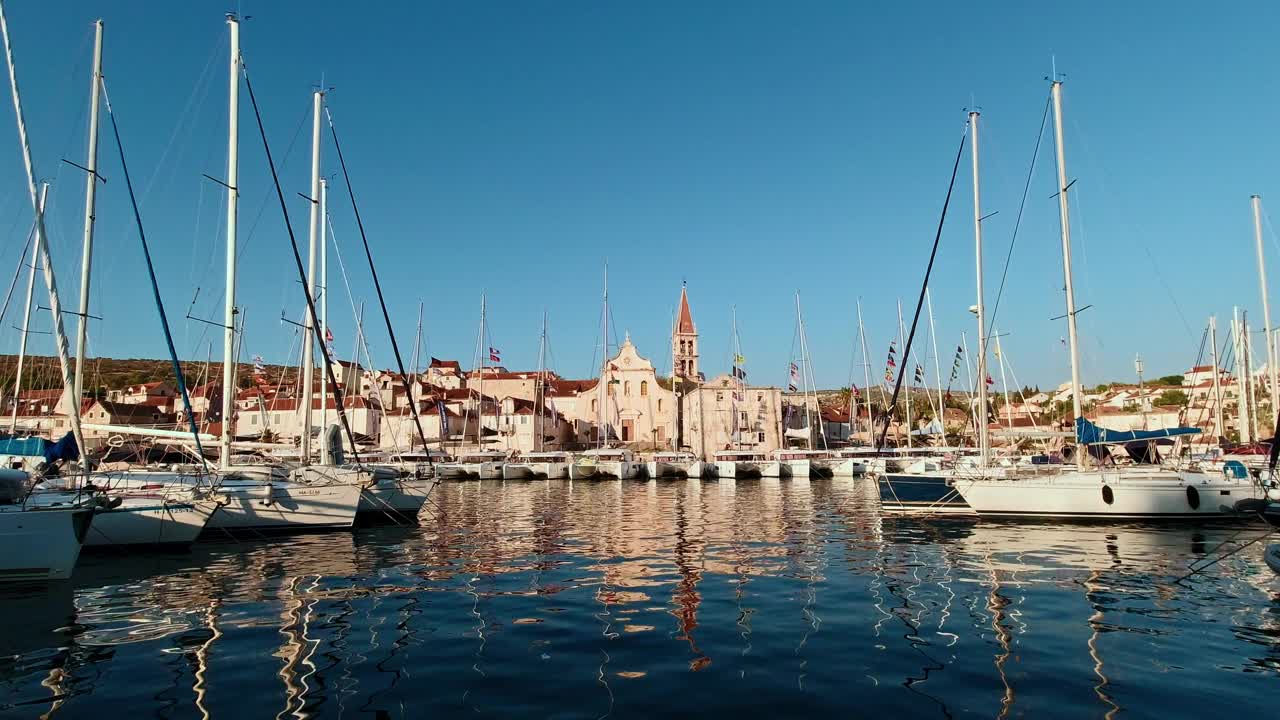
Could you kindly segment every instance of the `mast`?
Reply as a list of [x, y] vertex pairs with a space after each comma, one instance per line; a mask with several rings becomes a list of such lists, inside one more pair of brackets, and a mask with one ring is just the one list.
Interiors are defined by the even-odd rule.
[[543, 447], [543, 427], [545, 423], [545, 387], [546, 383], [545, 360], [547, 329], [547, 312], [544, 307], [539, 346], [539, 358], [538, 383], [535, 394], [537, 404], [534, 429], [536, 434], [534, 446], [534, 451], [541, 451]]
[[482, 299], [479, 332], [479, 351], [480, 359], [477, 406], [478, 423], [477, 428], [477, 451], [483, 451], [483, 441], [482, 437], [483, 427], [483, 387], [485, 364], [488, 353], [485, 330], [486, 314], [486, 295], [482, 291]]
[[606, 261], [604, 270], [602, 325], [602, 361], [598, 386], [597, 421], [597, 435], [598, 447], [603, 448], [605, 444], [606, 430], [604, 424], [604, 407], [607, 397], [607, 392], [605, 386], [607, 381], [606, 372], [608, 365], [608, 336], [607, 332], [608, 322], [608, 267]]
[[[979, 133], [979, 112], [973, 110], [969, 115], [971, 134], [971, 154], [972, 162], [977, 304], [976, 309], [979, 354], [977, 363], [978, 385], [978, 407], [979, 421], [977, 426], [981, 467], [988, 467], [990, 459], [990, 446], [988, 422], [989, 412], [989, 401], [987, 383], [987, 363], [984, 291], [982, 224], [980, 193]], [[1059, 152], [1061, 155], [1061, 139], [1059, 135]], [[1065, 189], [1061, 201], [1065, 204]], [[1064, 209], [1063, 213], [1064, 223], [1066, 217]], [[1071, 321], [1074, 329], [1074, 317]]]
[[1235, 349], [1237, 385], [1238, 395], [1237, 420], [1240, 442], [1245, 443], [1252, 443], [1251, 426], [1249, 419], [1250, 411], [1248, 399], [1248, 383], [1247, 346], [1243, 330], [1243, 323], [1240, 318], [1238, 307], [1233, 307], [1232, 337]]
[[[1083, 416], [1075, 298], [1074, 298], [1067, 176], [1063, 134], [1062, 103], [1062, 82], [1055, 77], [1051, 84], [1054, 114], [1055, 140], [1057, 163], [1057, 192], [1059, 204], [1067, 321], [1070, 355], [1073, 411], [1073, 423]], [[1089, 454], [1078, 450], [1076, 454], [1078, 467], [1083, 468], [1089, 464]], [[985, 376], [979, 379], [985, 388]]]
[[1216, 316], [1209, 316], [1209, 330], [1213, 365], [1212, 378], [1215, 401], [1215, 435], [1221, 438], [1226, 434], [1223, 422], [1222, 394], [1220, 384], [1220, 365], [1216, 335]]
[[872, 409], [870, 393], [871, 393], [870, 386], [869, 362], [860, 297], [857, 301], [857, 308], [860, 342], [863, 356], [864, 378], [864, 390], [868, 395], [865, 405], [868, 411], [868, 440], [870, 441], [874, 431], [874, 424], [872, 420]]
[[938, 395], [938, 418], [939, 428], [943, 430], [943, 436], [945, 440], [945, 408], [940, 367], [940, 359], [937, 342], [937, 338], [930, 290], [926, 286], [926, 301], [928, 310], [930, 334], [933, 349], [935, 369], [935, 380], [938, 385], [937, 389]]
[[[328, 281], [327, 268], [327, 230], [328, 224], [327, 201], [327, 180], [322, 177], [319, 183], [319, 220], [320, 304], [320, 318], [321, 336], [329, 343], [327, 288]], [[321, 457], [328, 459], [328, 435], [327, 406], [328, 386], [322, 377], [319, 393], [321, 419], [320, 430]], [[414, 401], [406, 386], [409, 403]]]
[[[309, 297], [315, 298], [318, 235], [321, 222], [318, 198], [320, 191], [320, 164], [321, 116], [324, 93], [321, 89], [313, 92], [313, 126], [311, 160], [311, 176], [309, 241], [306, 289]], [[313, 339], [315, 318], [308, 313], [304, 319], [304, 333], [302, 357], [303, 411], [303, 429], [300, 448], [303, 466], [309, 465], [311, 457], [312, 408], [314, 367]]]
[[[741, 348], [736, 319], [736, 304], [731, 309], [732, 340], [734, 357], [732, 366], [740, 371], [738, 360], [741, 355]], [[742, 428], [739, 427], [735, 437], [731, 437], [731, 447], [736, 450], [741, 449]], [[745, 384], [739, 374], [735, 372], [735, 383], [739, 393], [745, 393]], [[730, 425], [731, 428], [737, 424], [738, 410], [735, 397], [735, 402], [730, 402], [733, 414], [733, 421]]]
[[[814, 450], [812, 420], [810, 406], [808, 400], [810, 381], [810, 372], [807, 366], [807, 356], [803, 317], [801, 312], [799, 291], [795, 292], [795, 302], [797, 317], [797, 321], [800, 339], [801, 367], [805, 374], [805, 378], [803, 391], [806, 398], [804, 404], [805, 408], [806, 428], [808, 433], [807, 444], [807, 449]], [[820, 423], [821, 418], [819, 413]]]
[[224, 323], [224, 360], [222, 390], [222, 418], [219, 457], [220, 466], [223, 470], [230, 468], [231, 446], [235, 388], [235, 321], [237, 232], [238, 214], [238, 150], [239, 80], [241, 69], [239, 22], [238, 16], [228, 13], [227, 18], [230, 33], [228, 146], [226, 186], [227, 190], [226, 247]]
[[[1005, 362], [999, 331], [994, 329], [993, 333], [996, 344], [995, 354], [998, 361], [1001, 377], [1001, 385], [1003, 389], [1003, 393], [1006, 412], [1007, 427], [1011, 430], [1013, 429], [1013, 419], [1010, 400], [1008, 384], [1005, 369]], [[983, 381], [985, 385], [985, 377]]]
[[[907, 427], [906, 441], [908, 450], [913, 447], [912, 431], [914, 428], [912, 421], [912, 404], [913, 394], [909, 385], [906, 397], [905, 410], [905, 416]], [[906, 372], [911, 369], [905, 365], [910, 361], [905, 352], [905, 329], [903, 324], [901, 301], [900, 298], [897, 303], [899, 338], [899, 347], [904, 348], [900, 362], [905, 363], [901, 372]]]
[[96, 211], [96, 190], [98, 179], [97, 167], [99, 114], [99, 100], [102, 83], [102, 57], [104, 22], [100, 19], [95, 22], [95, 39], [93, 69], [91, 83], [90, 118], [86, 167], [87, 171], [79, 307], [76, 349], [74, 396], [78, 400], [83, 397], [83, 368], [86, 350], [93, 240]]
[[[16, 433], [16, 425], [19, 406], [18, 400], [20, 396], [30, 323], [30, 317], [34, 292], [35, 279], [39, 263], [39, 254], [33, 253], [29, 271], [18, 356], [17, 355], [10, 434]], [[49, 183], [44, 181], [41, 188], [39, 202], [39, 213], [43, 213], [47, 198]]]
[[[35, 257], [42, 267], [49, 298], [55, 343], [64, 387], [63, 397], [66, 402], [72, 434], [83, 459], [86, 452], [80, 420], [80, 403], [72, 394], [74, 390], [74, 373], [69, 355], [63, 319], [63, 313], [45, 228], [43, 208], [39, 196], [31, 151], [26, 129], [25, 117], [22, 109], [14, 59], [3, 2], [0, 0], [0, 32], [3, 36], [7, 64], [11, 82], [11, 89], [31, 204], [36, 218]], [[87, 463], [82, 461], [82, 466], [87, 468]]]
[[1258, 270], [1263, 312], [1264, 334], [1266, 341], [1267, 363], [1269, 378], [1269, 392], [1271, 401], [1272, 415], [1276, 413], [1278, 393], [1279, 388], [1275, 348], [1270, 314], [1261, 222], [1261, 202], [1260, 195], [1251, 195]]

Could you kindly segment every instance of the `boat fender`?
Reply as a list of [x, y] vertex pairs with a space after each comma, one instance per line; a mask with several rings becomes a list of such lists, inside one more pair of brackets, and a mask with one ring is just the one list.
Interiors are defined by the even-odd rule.
[[1191, 509], [1198, 509], [1200, 506], [1200, 496], [1198, 491], [1195, 487], [1189, 486], [1186, 489], [1186, 495], [1188, 504]]
[[115, 509], [121, 506], [123, 502], [123, 497], [117, 496], [109, 499], [106, 503], [106, 509]]
[[1102, 485], [1102, 498], [1107, 505], [1112, 505], [1114, 502], [1114, 492], [1110, 485]]

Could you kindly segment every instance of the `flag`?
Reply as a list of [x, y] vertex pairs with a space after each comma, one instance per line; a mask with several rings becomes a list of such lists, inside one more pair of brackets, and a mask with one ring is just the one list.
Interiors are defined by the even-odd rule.
[[326, 343], [333, 343], [334, 338], [333, 334], [330, 328], [326, 327], [325, 330], [325, 339]]
[[501, 363], [500, 351], [493, 347], [489, 347], [489, 358], [490, 362], [497, 363]]
[[892, 355], [896, 353], [896, 340], [891, 342], [889, 349], [889, 354]]
[[441, 430], [441, 438], [447, 437], [449, 434], [449, 423], [447, 410], [444, 401], [437, 401], [437, 410], [439, 414]]
[[860, 397], [860, 391], [856, 384], [851, 384], [851, 392], [853, 397]]
[[958, 345], [957, 348], [956, 352], [957, 356], [963, 354], [963, 346]]
[[740, 354], [735, 354], [734, 359], [734, 364], [740, 365], [745, 364], [745, 357]]
[[989, 386], [994, 385], [994, 382], [993, 378], [989, 375], [986, 376], [985, 383]]
[[917, 363], [915, 367], [914, 377], [914, 381], [918, 383], [922, 382], [924, 378], [924, 372], [922, 366]]
[[704, 382], [706, 381], [706, 377], [704, 372], [698, 372], [697, 375], [699, 381]]

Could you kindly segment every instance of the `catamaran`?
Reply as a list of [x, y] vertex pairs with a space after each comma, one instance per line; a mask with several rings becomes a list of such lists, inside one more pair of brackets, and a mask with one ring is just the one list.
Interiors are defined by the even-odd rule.
[[704, 467], [702, 461], [690, 452], [679, 452], [667, 451], [654, 453], [651, 459], [646, 463], [648, 477], [652, 479], [663, 478], [702, 478]]
[[644, 466], [636, 461], [631, 450], [623, 448], [596, 448], [584, 452], [575, 457], [569, 468], [569, 477], [573, 480], [600, 479], [634, 479], [640, 475]]
[[572, 460], [568, 453], [560, 451], [542, 451], [526, 453], [505, 463], [502, 467], [502, 477], [507, 480], [530, 479], [565, 479], [569, 477], [569, 467]]
[[743, 449], [741, 450], [726, 450], [713, 453], [713, 458], [716, 476], [722, 478], [781, 478], [781, 465], [779, 460], [772, 458], [764, 451]]

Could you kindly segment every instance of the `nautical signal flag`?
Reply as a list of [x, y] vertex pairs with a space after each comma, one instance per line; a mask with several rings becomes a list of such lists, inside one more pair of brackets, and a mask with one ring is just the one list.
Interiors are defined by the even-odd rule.
[[500, 351], [493, 347], [489, 347], [489, 358], [490, 362], [499, 363], [501, 362]]
[[918, 383], [922, 382], [924, 378], [924, 372], [922, 367], [920, 364], [916, 364], [915, 368], [914, 377], [914, 381]]
[[856, 384], [851, 384], [851, 392], [853, 397], [860, 397], [860, 391]]
[[734, 364], [739, 365], [745, 364], [745, 358], [740, 354], [735, 354], [734, 359]]
[[985, 381], [988, 386], [994, 385], [994, 381], [992, 377], [988, 374], [985, 380]]

